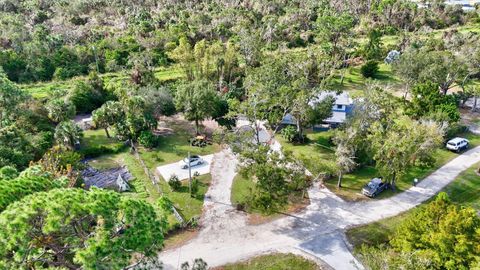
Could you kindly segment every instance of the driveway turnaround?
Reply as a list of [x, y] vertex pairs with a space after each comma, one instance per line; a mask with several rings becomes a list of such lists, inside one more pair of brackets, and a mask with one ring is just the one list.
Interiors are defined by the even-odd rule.
[[301, 254], [309, 254], [305, 257], [315, 258], [324, 263], [323, 269], [364, 269], [351, 253], [344, 232], [349, 227], [363, 224], [399, 214], [416, 206], [433, 196], [453, 180], [463, 171], [480, 161], [480, 147], [476, 147], [457, 157], [427, 177], [416, 186], [402, 193], [387, 199], [364, 202], [345, 202], [327, 189], [316, 183], [309, 191], [310, 204], [303, 212], [281, 218], [265, 224], [253, 226], [247, 224], [247, 217], [245, 213], [236, 211], [230, 203], [231, 186], [234, 178], [237, 161], [234, 155], [227, 150], [215, 154], [212, 169], [212, 182], [204, 203], [204, 214], [201, 221], [201, 229], [198, 236], [183, 246], [160, 253], [159, 257], [166, 269], [179, 269], [181, 264], [186, 261], [190, 262], [197, 258], [203, 258], [211, 268], [266, 253], [279, 252]]
[[[189, 179], [189, 169], [182, 169], [182, 165], [184, 165], [183, 161], [173, 163], [157, 167], [157, 170], [168, 183], [171, 176], [176, 175], [180, 180]], [[197, 171], [199, 175], [210, 173], [211, 164], [214, 155], [212, 154], [210, 155], [200, 156], [204, 161], [204, 163], [200, 165], [195, 166], [191, 168], [192, 177]]]

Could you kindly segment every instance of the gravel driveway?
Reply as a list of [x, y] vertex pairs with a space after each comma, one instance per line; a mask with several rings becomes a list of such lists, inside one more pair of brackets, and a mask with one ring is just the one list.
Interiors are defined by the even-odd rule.
[[302, 254], [306, 253], [328, 264], [325, 268], [342, 269], [363, 269], [362, 265], [350, 253], [344, 232], [348, 227], [372, 222], [387, 217], [397, 215], [418, 205], [437, 193], [445, 186], [456, 178], [461, 172], [480, 161], [480, 147], [476, 147], [454, 159], [427, 177], [416, 186], [400, 194], [387, 199], [355, 203], [345, 202], [327, 189], [315, 184], [309, 191], [310, 205], [302, 212], [296, 215], [288, 216], [269, 223], [255, 226], [246, 224], [246, 214], [236, 211], [229, 203], [232, 182], [235, 175], [236, 159], [231, 153], [226, 150], [214, 155], [212, 170], [212, 183], [204, 204], [205, 210], [201, 223], [202, 228], [198, 237], [181, 247], [158, 254], [164, 263], [165, 269], [179, 269], [180, 264], [186, 261], [190, 262], [196, 258], [202, 258], [212, 267], [234, 262], [265, 253], [274, 252], [289, 252], [297, 254]]
[[[172, 175], [176, 175], [181, 180], [189, 178], [189, 169], [182, 169], [183, 164], [184, 165], [183, 161], [173, 163], [157, 167], [157, 172], [161, 174], [165, 181], [169, 181]], [[199, 156], [204, 160], [203, 164], [195, 166], [191, 168], [192, 177], [197, 171], [199, 175], [210, 173], [211, 164], [214, 155], [212, 153], [211, 155]]]

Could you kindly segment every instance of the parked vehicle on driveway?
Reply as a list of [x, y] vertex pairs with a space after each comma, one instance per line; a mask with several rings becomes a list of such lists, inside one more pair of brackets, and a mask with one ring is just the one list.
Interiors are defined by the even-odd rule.
[[188, 166], [192, 167], [200, 165], [204, 163], [204, 161], [200, 156], [196, 155], [192, 155], [191, 157], [190, 155], [190, 159], [189, 161], [188, 157], [182, 160], [181, 164], [181, 168], [184, 169], [186, 169], [190, 167]]
[[460, 152], [461, 151], [467, 149], [469, 145], [469, 141], [468, 140], [464, 138], [457, 137], [448, 141], [446, 145], [446, 148], [452, 151]]
[[365, 185], [362, 190], [362, 194], [368, 197], [372, 198], [376, 196], [383, 191], [389, 187], [388, 183], [383, 182], [381, 177], [377, 177], [370, 180], [370, 182]]

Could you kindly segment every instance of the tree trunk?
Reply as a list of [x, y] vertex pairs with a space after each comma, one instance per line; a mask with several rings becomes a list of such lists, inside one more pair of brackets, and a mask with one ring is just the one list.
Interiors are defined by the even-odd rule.
[[110, 135], [107, 127], [104, 128], [107, 138], [111, 138], [111, 136]]
[[299, 121], [297, 117], [296, 124], [297, 130], [299, 142], [303, 143], [304, 139], [303, 141], [303, 131], [302, 127], [300, 123], [300, 119]]
[[195, 123], [196, 135], [199, 135], [199, 121], [197, 117], [195, 120]]
[[341, 171], [339, 171], [338, 180], [337, 187], [340, 188], [342, 187], [341, 183], [342, 179], [342, 175], [343, 176]]
[[474, 99], [473, 104], [471, 111], [474, 112], [476, 111], [477, 103], [477, 97], [478, 99], [477, 95], [474, 95]]
[[135, 152], [138, 150], [136, 149], [135, 146], [133, 139], [129, 139], [129, 143], [132, 151]]
[[394, 173], [392, 178], [391, 185], [392, 190], [395, 191], [396, 189], [396, 173]]
[[447, 95], [448, 89], [448, 87], [442, 87], [441, 85], [441, 93], [442, 91], [443, 95]]

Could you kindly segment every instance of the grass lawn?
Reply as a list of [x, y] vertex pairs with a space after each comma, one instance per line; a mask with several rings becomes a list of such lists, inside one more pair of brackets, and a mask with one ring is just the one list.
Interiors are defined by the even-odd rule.
[[[249, 213], [248, 218], [248, 223], [251, 225], [256, 225], [265, 223], [273, 220], [283, 216], [284, 213], [293, 213], [297, 212], [305, 207], [309, 204], [308, 198], [301, 197], [303, 195], [307, 196], [307, 193], [303, 194], [300, 192], [290, 194], [289, 201], [284, 210], [270, 215], [266, 215], [259, 212], [254, 209], [244, 209]], [[249, 195], [255, 187], [254, 182], [248, 179], [245, 179], [241, 174], [237, 174], [233, 181], [231, 193], [231, 201], [233, 205], [241, 204], [245, 205], [247, 200], [249, 199]]]
[[241, 174], [237, 174], [234, 179], [232, 186], [231, 195], [231, 202], [234, 204], [244, 203], [247, 199], [248, 195], [250, 194], [250, 190], [251, 190], [255, 187], [254, 182], [244, 178]]
[[[310, 140], [310, 144], [300, 145], [293, 145], [284, 140], [280, 135], [275, 138], [282, 144], [284, 149], [292, 152], [298, 159], [303, 160], [307, 167], [312, 173], [317, 174], [324, 168], [334, 168], [335, 164], [335, 157], [330, 138], [333, 134], [332, 130], [325, 132], [309, 132], [307, 135]], [[355, 200], [368, 199], [360, 193], [363, 186], [372, 178], [379, 176], [378, 171], [373, 167], [366, 166], [357, 169], [353, 173], [347, 174], [343, 177], [341, 189], [336, 188], [337, 180], [335, 177], [325, 182], [327, 187], [341, 197], [347, 200]], [[401, 178], [397, 180], [397, 191], [388, 190], [380, 194], [376, 199], [386, 198], [403, 191], [411, 187], [414, 178], [421, 180], [452, 159], [458, 156], [458, 154], [442, 148], [437, 150], [435, 157], [435, 165], [428, 167], [414, 167], [407, 171]], [[472, 147], [480, 145], [480, 137], [470, 133], [458, 135], [469, 139]]]
[[[123, 146], [123, 142], [121, 142], [115, 139], [107, 137], [105, 131], [102, 129], [99, 129], [95, 130], [90, 130], [84, 131], [84, 136], [82, 142], [83, 143], [82, 147], [95, 148], [101, 147], [114, 148], [119, 148]], [[109, 130], [109, 131], [113, 137], [113, 131]]]
[[322, 269], [314, 262], [306, 259], [300, 256], [292, 254], [284, 254], [276, 253], [274, 254], [264, 255], [253, 258], [246, 261], [236, 263], [214, 268], [214, 270], [317, 270]]
[[[75, 86], [75, 82], [82, 79], [86, 76], [81, 76], [79, 77], [75, 77], [64, 81], [56, 80], [48, 82], [41, 82], [29, 84], [19, 84], [20, 88], [31, 94], [34, 98], [38, 98], [40, 99], [49, 97], [54, 91], [58, 90], [62, 90], [66, 92], [72, 90]], [[163, 82], [168, 81], [176, 80], [183, 77], [184, 75], [183, 71], [177, 66], [172, 66], [168, 67], [160, 67], [155, 70], [155, 76], [158, 80]], [[126, 81], [129, 80], [129, 74], [124, 72], [114, 72], [110, 73], [100, 74], [100, 76], [104, 81], [105, 84], [112, 82]]]
[[[94, 167], [100, 169], [106, 169], [126, 165], [134, 178], [130, 183], [132, 188], [132, 192], [126, 192], [125, 195], [144, 199], [156, 206], [156, 203], [162, 194], [166, 195], [174, 204], [178, 211], [183, 217], [187, 221], [196, 216], [200, 216], [202, 211], [204, 195], [211, 180], [211, 175], [209, 174], [198, 177], [199, 183], [199, 189], [195, 196], [191, 197], [188, 191], [188, 182], [183, 182], [182, 188], [174, 193], [166, 181], [160, 179], [158, 185], [154, 185], [146, 174], [140, 163], [130, 151], [129, 147], [125, 147], [118, 153], [105, 154], [90, 160], [89, 163]], [[221, 146], [215, 145], [211, 145], [204, 148], [193, 147], [189, 145], [188, 140], [190, 136], [186, 130], [178, 129], [175, 134], [166, 137], [162, 137], [160, 145], [156, 148], [151, 150], [144, 149], [140, 147], [139, 152], [146, 165], [153, 175], [157, 166], [177, 161], [185, 157], [188, 151], [194, 154], [210, 154], [219, 150]], [[123, 144], [112, 138], [107, 138], [103, 130], [87, 130], [84, 135], [83, 144], [84, 147], [97, 147], [102, 146], [109, 147], [116, 147]], [[172, 229], [179, 224], [172, 214], [169, 217], [169, 224]]]
[[[353, 228], [347, 231], [347, 237], [352, 245], [357, 248], [363, 244], [370, 245], [378, 245], [389, 241], [389, 236], [393, 234], [400, 223], [407, 217], [419, 208], [416, 208], [397, 216], [385, 219], [372, 223], [366, 225]], [[480, 162], [462, 173], [452, 182], [443, 189], [449, 196], [452, 201], [459, 204], [470, 206], [480, 212], [480, 176], [476, 174], [475, 170], [479, 168]]]
[[480, 162], [471, 167], [467, 170], [460, 174], [455, 181], [448, 185], [444, 190], [449, 196], [452, 201], [460, 204], [472, 207], [478, 211], [480, 211], [480, 177], [476, 171], [480, 166]]
[[393, 93], [400, 93], [403, 87], [400, 80], [394, 75], [391, 69], [391, 66], [380, 62], [378, 73], [376, 77], [371, 79], [367, 79], [362, 76], [360, 70], [361, 66], [357, 66], [351, 67], [346, 70], [345, 76], [342, 85], [341, 80], [341, 74], [342, 70], [340, 70], [330, 86], [332, 90], [339, 90], [348, 92], [352, 98], [360, 97], [363, 96], [363, 91], [369, 81], [378, 83], [388, 89]]
[[167, 164], [179, 161], [187, 157], [189, 151], [193, 155], [206, 155], [215, 153], [221, 151], [221, 146], [216, 144], [208, 145], [205, 148], [190, 146], [189, 140], [193, 137], [194, 132], [188, 121], [174, 121], [168, 120], [165, 125], [174, 130], [175, 134], [167, 136], [161, 138], [159, 145], [155, 148], [151, 150], [140, 148], [139, 153], [149, 169], [153, 172], [155, 172], [156, 167]]

